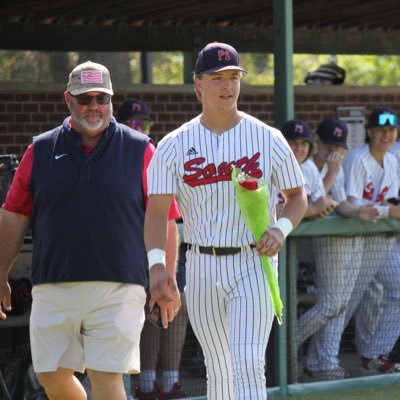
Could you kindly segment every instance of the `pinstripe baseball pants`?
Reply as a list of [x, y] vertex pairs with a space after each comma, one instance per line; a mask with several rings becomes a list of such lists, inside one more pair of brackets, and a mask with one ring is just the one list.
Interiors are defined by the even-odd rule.
[[254, 249], [241, 254], [217, 257], [210, 255], [198, 254], [193, 250], [187, 251], [187, 303], [190, 322], [204, 353], [207, 372], [207, 400], [254, 400], [267, 398], [265, 376], [265, 353], [274, 315], [266, 279], [261, 264], [261, 260]]
[[357, 339], [357, 347], [361, 355], [368, 358], [372, 358], [382, 355], [386, 355], [390, 353], [400, 334], [400, 239], [391, 238], [386, 240], [386, 249], [395, 239], [395, 243], [391, 250], [385, 251], [384, 247], [381, 251], [386, 256], [384, 263], [380, 267], [374, 279], [370, 284], [363, 297], [356, 315]]
[[340, 342], [345, 325], [344, 324], [345, 316], [361, 265], [363, 237], [335, 236], [327, 236], [313, 239], [312, 244], [315, 249], [315, 258], [317, 273], [318, 302], [300, 318], [298, 324], [298, 346], [312, 335], [312, 339], [307, 354], [306, 366], [312, 371], [325, 371], [339, 367], [339, 354]]

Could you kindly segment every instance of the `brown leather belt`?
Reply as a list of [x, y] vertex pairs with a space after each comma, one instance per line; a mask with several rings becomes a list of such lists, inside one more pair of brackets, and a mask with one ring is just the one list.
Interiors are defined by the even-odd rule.
[[187, 248], [188, 250], [192, 250], [193, 248], [194, 252], [197, 248], [200, 254], [205, 254], [217, 256], [222, 256], [233, 255], [247, 251], [252, 248], [253, 248], [257, 247], [253, 244], [241, 247], [217, 247], [209, 246], [211, 247], [203, 246], [199, 246], [191, 244], [187, 244]]

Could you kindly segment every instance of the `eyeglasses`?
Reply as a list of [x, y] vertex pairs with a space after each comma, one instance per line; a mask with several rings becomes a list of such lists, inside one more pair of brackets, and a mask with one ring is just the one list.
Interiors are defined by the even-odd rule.
[[90, 105], [93, 99], [95, 99], [98, 105], [105, 105], [110, 103], [111, 98], [110, 94], [103, 93], [103, 94], [92, 96], [84, 94], [75, 96], [71, 94], [71, 96], [75, 98], [76, 99], [78, 104], [84, 106]]
[[390, 114], [379, 114], [378, 119], [378, 125], [381, 126], [387, 126], [385, 125], [393, 126], [397, 126], [398, 121], [398, 117], [396, 115]]
[[145, 131], [151, 130], [150, 129], [152, 125], [152, 121], [148, 120], [137, 119], [133, 119], [132, 121], [131, 119], [131, 125], [130, 125], [132, 128], [133, 129], [137, 130], [135, 129], [139, 128]]

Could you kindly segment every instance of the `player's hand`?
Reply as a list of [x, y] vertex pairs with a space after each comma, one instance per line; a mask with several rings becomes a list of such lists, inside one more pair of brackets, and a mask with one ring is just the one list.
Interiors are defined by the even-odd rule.
[[369, 204], [361, 206], [358, 210], [358, 218], [365, 221], [373, 222], [377, 222], [377, 221], [381, 216], [381, 215], [380, 211], [376, 208], [374, 204]]
[[173, 319], [180, 308], [181, 304], [180, 299], [180, 295], [175, 278], [168, 272], [162, 264], [155, 264], [150, 269], [149, 275], [150, 283], [150, 291], [151, 297], [149, 305], [151, 310], [155, 303], [156, 303], [160, 306], [163, 323], [165, 329], [168, 325], [168, 321], [172, 322]]
[[179, 290], [173, 300], [165, 304], [161, 305], [160, 306], [162, 322], [164, 329], [168, 329], [168, 324], [174, 320], [180, 309], [181, 305], [180, 292], [179, 294]]
[[277, 254], [281, 249], [283, 245], [284, 241], [284, 237], [282, 232], [278, 228], [274, 228], [270, 227], [264, 234], [258, 242], [256, 246], [259, 255], [265, 255], [271, 257]]
[[7, 316], [4, 311], [5, 310], [10, 311], [11, 309], [11, 289], [7, 279], [1, 279], [0, 282], [0, 319], [6, 320]]
[[343, 160], [344, 156], [338, 152], [331, 152], [328, 156], [326, 162], [328, 166], [329, 173], [334, 175], [336, 176], [338, 175], [340, 171], [340, 167]]
[[338, 202], [334, 200], [330, 197], [324, 197], [323, 206], [320, 212], [320, 216], [323, 217], [327, 217], [332, 214], [335, 210], [335, 209], [339, 204]]
[[322, 217], [326, 217], [330, 215], [335, 209], [338, 205], [338, 203], [330, 197], [328, 196], [322, 196], [315, 201], [315, 205], [319, 211], [319, 216]]

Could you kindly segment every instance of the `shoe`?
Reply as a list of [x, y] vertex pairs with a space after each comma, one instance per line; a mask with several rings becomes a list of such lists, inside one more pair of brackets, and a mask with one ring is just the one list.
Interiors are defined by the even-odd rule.
[[134, 399], [137, 400], [157, 400], [158, 391], [155, 388], [153, 391], [149, 392], [143, 392], [138, 385], [135, 388], [135, 395]]
[[164, 392], [161, 386], [157, 399], [160, 400], [179, 399], [184, 398], [188, 398], [188, 394], [181, 389], [181, 385], [179, 382], [175, 382], [173, 386], [172, 390], [168, 392]]
[[382, 355], [369, 359], [361, 356], [361, 372], [365, 375], [373, 375], [378, 374], [393, 373], [400, 372], [400, 363], [397, 363], [390, 360], [384, 355]]
[[341, 367], [337, 367], [332, 369], [320, 371], [312, 371], [307, 368], [304, 368], [304, 374], [303, 376], [304, 380], [311, 382], [314, 381], [329, 381], [343, 379], [347, 377], [347, 375], [345, 369]]

